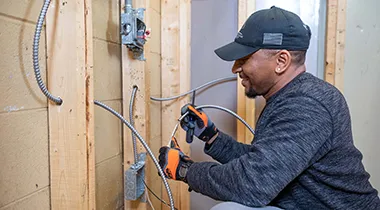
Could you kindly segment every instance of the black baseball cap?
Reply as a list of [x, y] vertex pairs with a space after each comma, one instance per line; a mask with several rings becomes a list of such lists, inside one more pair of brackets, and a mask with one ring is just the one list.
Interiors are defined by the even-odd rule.
[[226, 45], [215, 50], [215, 53], [222, 59], [226, 61], [233, 61], [242, 58], [259, 50], [260, 49], [285, 49], [290, 51], [307, 50], [309, 46], [311, 35], [310, 27], [303, 23], [299, 16], [289, 11], [273, 6], [269, 9], [260, 10], [255, 12], [249, 17], [241, 28], [233, 42]]

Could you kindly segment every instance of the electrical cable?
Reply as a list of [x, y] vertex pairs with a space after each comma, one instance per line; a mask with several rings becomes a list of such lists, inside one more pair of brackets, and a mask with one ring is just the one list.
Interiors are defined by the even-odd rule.
[[182, 97], [191, 93], [193, 93], [198, 90], [215, 84], [227, 81], [232, 81], [237, 79], [237, 77], [235, 76], [229, 76], [231, 77], [226, 77], [218, 79], [213, 80], [195, 88], [188, 91], [179, 95], [175, 96], [167, 97], [168, 98], [164, 98], [152, 97], [151, 95], [150, 99], [156, 101], [167, 101], [176, 99]]
[[39, 43], [42, 29], [44, 20], [50, 3], [50, 0], [45, 0], [38, 19], [35, 32], [33, 44], [33, 64], [35, 76], [36, 79], [39, 87], [43, 93], [48, 99], [52, 101], [58, 105], [62, 105], [63, 101], [60, 97], [56, 97], [51, 94], [47, 89], [41, 77], [39, 63]]
[[[155, 193], [153, 192], [155, 191], [151, 190], [145, 182], [143, 179], [143, 181], [145, 186], [157, 199], [166, 205], [170, 207], [170, 206], [166, 201], [161, 198]], [[175, 207], [174, 208], [175, 210], [179, 210]]]
[[[131, 126], [135, 127], [134, 126], [133, 113], [133, 107], [137, 90], [138, 90], [138, 88], [137, 86], [133, 86], [133, 89], [131, 95], [129, 107], [129, 117]], [[133, 132], [132, 133], [133, 149], [135, 161], [135, 165], [137, 162], [137, 149], [136, 138]], [[155, 194], [157, 193], [155, 193], [149, 188], [144, 179], [143, 178], [143, 182], [146, 188], [159, 200], [166, 205], [170, 207], [170, 205], [162, 199]]]
[[[247, 122], [234, 112], [226, 108], [220, 106], [214, 105], [201, 105], [194, 108], [198, 110], [200, 109], [209, 108], [211, 108], [221, 110], [230, 114], [236, 118], [244, 124], [250, 131], [254, 136], [255, 132], [253, 128], [251, 127], [250, 126]], [[190, 112], [186, 112], [179, 118], [177, 123], [175, 126], [170, 139], [171, 139], [174, 137], [176, 132], [178, 128], [180, 123], [184, 117], [186, 117], [189, 113]], [[168, 144], [169, 146], [171, 141], [171, 140], [170, 140]]]
[[[134, 127], [133, 112], [133, 107], [136, 93], [138, 89], [138, 87], [136, 86], [134, 86], [132, 91], [131, 96], [129, 107], [129, 116], [131, 125]], [[134, 163], [136, 164], [138, 160], [137, 153], [137, 147], [136, 138], [133, 132], [131, 133], [132, 137], [133, 146], [134, 158]]]
[[133, 126], [122, 116], [117, 112], [111, 108], [104, 104], [94, 99], [94, 103], [110, 112], [117, 117], [134, 133], [146, 150], [151, 157], [162, 179], [167, 192], [169, 198], [170, 206], [171, 210], [175, 210], [173, 197], [168, 183], [165, 177], [164, 173], [159, 164], [153, 153], [150, 149], [146, 142], [145, 142], [143, 138]]

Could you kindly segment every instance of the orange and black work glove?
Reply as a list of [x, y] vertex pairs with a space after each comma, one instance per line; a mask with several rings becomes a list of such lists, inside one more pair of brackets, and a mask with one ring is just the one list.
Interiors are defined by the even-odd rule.
[[218, 130], [208, 116], [201, 110], [196, 110], [193, 105], [187, 104], [181, 108], [181, 115], [186, 114], [184, 113], [189, 112], [189, 114], [181, 120], [180, 124], [183, 129], [187, 132], [186, 141], [189, 143], [193, 142], [192, 141], [192, 135], [194, 135], [201, 140], [205, 142], [207, 142], [218, 133]]
[[193, 162], [190, 158], [181, 151], [178, 147], [174, 148], [170, 148], [166, 146], [160, 148], [159, 153], [159, 164], [163, 171], [166, 177], [170, 179], [183, 181], [187, 183], [186, 176], [188, 170]]

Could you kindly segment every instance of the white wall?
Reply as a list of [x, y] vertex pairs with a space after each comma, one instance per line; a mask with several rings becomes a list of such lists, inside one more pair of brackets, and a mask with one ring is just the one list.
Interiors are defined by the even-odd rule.
[[376, 189], [380, 190], [380, 139], [378, 131], [380, 128], [380, 68], [380, 0], [374, 0], [358, 1], [356, 0], [347, 0], [346, 40], [345, 55], [344, 78], [344, 94], [348, 102], [351, 114], [352, 120], [354, 140], [355, 144], [364, 155], [363, 161], [366, 169], [371, 175], [371, 182]]

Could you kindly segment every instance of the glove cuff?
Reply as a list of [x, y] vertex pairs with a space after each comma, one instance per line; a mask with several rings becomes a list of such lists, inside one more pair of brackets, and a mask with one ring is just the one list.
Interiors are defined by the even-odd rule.
[[177, 175], [178, 179], [178, 180], [185, 181], [183, 182], [188, 183], [186, 177], [188, 171], [193, 162], [194, 161], [191, 161], [187, 162], [181, 162], [183, 163], [179, 166]]
[[207, 143], [207, 142], [219, 132], [215, 125], [213, 124], [209, 127], [208, 127], [200, 134], [199, 139]]

